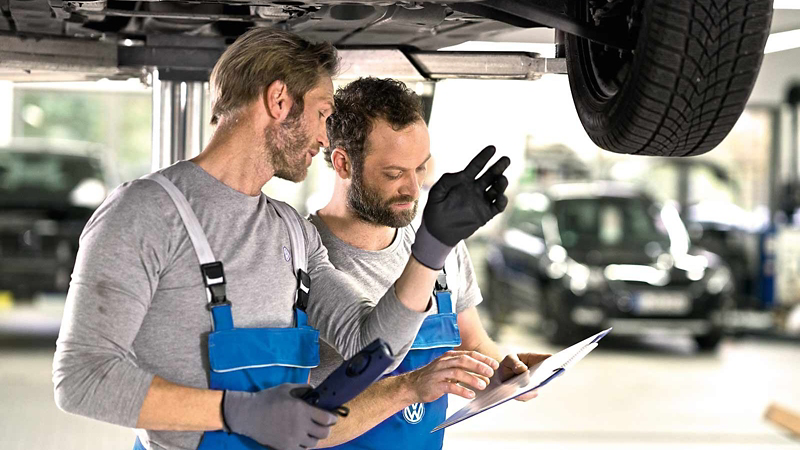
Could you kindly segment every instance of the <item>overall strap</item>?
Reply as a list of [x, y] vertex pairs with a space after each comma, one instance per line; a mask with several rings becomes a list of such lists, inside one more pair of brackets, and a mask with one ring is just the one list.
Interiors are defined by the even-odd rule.
[[308, 326], [308, 321], [306, 313], [311, 285], [311, 280], [307, 270], [307, 256], [305, 236], [303, 230], [300, 216], [292, 207], [285, 203], [268, 197], [268, 201], [273, 205], [276, 211], [286, 225], [289, 234], [293, 269], [298, 281], [294, 306], [296, 327], [303, 327]]
[[438, 311], [439, 314], [452, 313], [454, 312], [453, 304], [455, 300], [455, 294], [458, 290], [458, 265], [456, 251], [454, 248], [447, 257], [442, 271], [437, 278], [434, 293], [436, 298]]
[[233, 321], [230, 307], [231, 303], [226, 299], [226, 285], [222, 263], [216, 260], [203, 230], [187, 199], [173, 183], [160, 173], [152, 173], [141, 177], [155, 182], [162, 186], [171, 198], [177, 209], [184, 225], [188, 233], [199, 262], [204, 283], [207, 288], [207, 307], [211, 312], [213, 330], [219, 331], [233, 328]]
[[[444, 268], [443, 268], [445, 275], [448, 288], [451, 293], [451, 301], [454, 306], [458, 301], [458, 297], [460, 290], [460, 269], [458, 259], [458, 247], [455, 247], [450, 253], [445, 260]], [[456, 307], [452, 307], [451, 312], [455, 312]]]

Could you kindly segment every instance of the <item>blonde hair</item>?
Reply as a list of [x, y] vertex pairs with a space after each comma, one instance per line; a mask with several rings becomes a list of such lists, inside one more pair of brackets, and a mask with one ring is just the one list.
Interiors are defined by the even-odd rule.
[[338, 71], [339, 59], [335, 48], [328, 42], [312, 43], [292, 33], [265, 28], [256, 28], [250, 30], [238, 38], [222, 55], [216, 64], [211, 74], [210, 80], [212, 100], [212, 114], [211, 123], [216, 125], [220, 118], [228, 116], [255, 100], [263, 90], [275, 81], [279, 80], [286, 84], [288, 91], [296, 105], [302, 111], [304, 95], [317, 84], [322, 75], [334, 77]]

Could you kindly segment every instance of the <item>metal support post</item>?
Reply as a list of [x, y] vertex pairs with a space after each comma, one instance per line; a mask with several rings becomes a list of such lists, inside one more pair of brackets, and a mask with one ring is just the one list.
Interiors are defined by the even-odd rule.
[[770, 225], [774, 226], [776, 215], [779, 209], [780, 192], [780, 180], [781, 176], [780, 169], [780, 164], [782, 156], [781, 147], [781, 124], [782, 116], [780, 107], [776, 107], [771, 110], [771, 125], [772, 123], [769, 163], [768, 185], [769, 189], [769, 217]]
[[204, 140], [203, 129], [203, 114], [205, 103], [207, 88], [207, 84], [202, 82], [186, 82], [187, 89], [186, 100], [186, 124], [185, 122], [187, 158], [191, 158], [199, 154], [203, 149]]
[[181, 160], [189, 159], [200, 153], [203, 143], [203, 110], [206, 89], [205, 83], [198, 81], [163, 80], [159, 78], [158, 70], [153, 72], [153, 137], [152, 170], [155, 171]]

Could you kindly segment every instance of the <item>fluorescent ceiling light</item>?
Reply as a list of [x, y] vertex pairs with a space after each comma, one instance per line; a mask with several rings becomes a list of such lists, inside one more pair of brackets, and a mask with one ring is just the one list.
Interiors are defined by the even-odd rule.
[[774, 33], [769, 35], [764, 52], [765, 54], [794, 49], [800, 47], [800, 29]]
[[477, 41], [469, 41], [449, 47], [441, 48], [440, 51], [473, 51], [496, 52], [531, 52], [538, 53], [543, 57], [554, 57], [555, 53], [555, 44], [541, 43], [513, 42]]
[[[516, 42], [474, 41], [468, 41], [449, 47], [441, 48], [440, 51], [473, 51], [496, 52], [533, 52], [538, 53], [543, 57], [551, 58], [555, 56], [555, 44]], [[770, 34], [765, 49], [765, 53], [771, 53], [798, 48], [800, 48], [800, 29]], [[800, 0], [784, 0], [786, 9], [796, 9], [800, 10]], [[778, 3], [782, 0], [775, 0], [776, 10]]]
[[148, 92], [149, 88], [143, 84], [139, 78], [132, 78], [125, 80], [111, 80], [105, 78], [95, 81], [80, 81], [58, 82], [27, 82], [14, 84], [15, 89], [42, 89], [51, 90], [105, 92]]
[[800, 2], [797, 0], [774, 0], [774, 6], [773, 4], [774, 9], [800, 9]]

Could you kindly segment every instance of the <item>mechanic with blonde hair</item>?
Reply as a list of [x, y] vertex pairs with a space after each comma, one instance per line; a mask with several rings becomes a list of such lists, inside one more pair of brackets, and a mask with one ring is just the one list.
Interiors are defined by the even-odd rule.
[[[304, 180], [313, 156], [328, 143], [325, 124], [334, 108], [332, 78], [337, 73], [338, 55], [329, 43], [314, 44], [289, 33], [259, 28], [242, 35], [224, 53], [212, 71], [214, 135], [200, 155], [118, 187], [95, 213], [83, 231], [54, 360], [53, 377], [56, 404], [64, 411], [137, 429], [136, 449], [251, 449], [266, 446], [281, 449], [311, 448], [328, 436], [337, 416], [300, 401], [296, 390], [306, 386], [310, 369], [319, 363], [318, 336], [333, 345], [339, 353], [349, 358], [376, 338], [383, 338], [400, 356], [408, 349], [430, 306], [430, 292], [454, 239], [464, 239], [504, 208], [507, 201], [499, 187], [489, 195], [480, 188], [486, 180], [497, 182], [509, 161], [493, 166], [479, 182], [469, 175], [433, 186], [443, 195], [426, 210], [413, 255], [408, 257], [400, 277], [382, 292], [365, 293], [351, 277], [333, 268], [315, 228], [290, 207], [263, 194], [262, 189], [274, 176], [296, 182]], [[466, 168], [468, 174], [479, 172], [490, 158], [483, 153]], [[486, 364], [474, 369], [490, 377], [492, 369]]]

